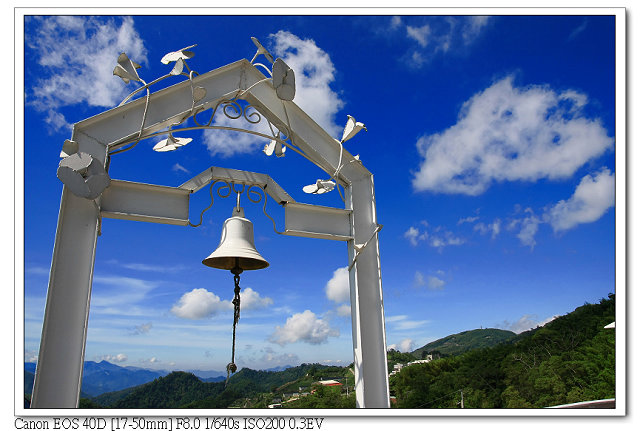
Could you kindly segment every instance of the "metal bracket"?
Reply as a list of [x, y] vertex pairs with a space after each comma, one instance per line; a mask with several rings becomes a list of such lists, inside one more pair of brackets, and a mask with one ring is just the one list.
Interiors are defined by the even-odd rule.
[[348, 271], [349, 269], [350, 271], [355, 264], [357, 259], [364, 249], [368, 246], [371, 241], [380, 230], [382, 229], [383, 225], [379, 224], [377, 224], [376, 229], [375, 227], [374, 231], [369, 239], [363, 244], [354, 244], [354, 248], [356, 252], [355, 256], [354, 256], [353, 260], [348, 267]]

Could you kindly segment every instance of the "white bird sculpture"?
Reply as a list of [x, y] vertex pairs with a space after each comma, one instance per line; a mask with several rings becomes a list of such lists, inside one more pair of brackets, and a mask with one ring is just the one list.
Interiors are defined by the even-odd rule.
[[180, 147], [185, 145], [191, 142], [193, 138], [184, 138], [174, 137], [170, 132], [167, 138], [157, 143], [153, 148], [154, 151], [159, 152], [164, 152], [173, 151]]
[[251, 37], [251, 39], [256, 46], [258, 50], [257, 51], [250, 63], [254, 63], [253, 62], [260, 54], [264, 55], [269, 62], [273, 64], [274, 60], [272, 56], [255, 37]]
[[364, 124], [360, 122], [356, 122], [353, 116], [348, 115], [348, 120], [346, 124], [344, 129], [342, 138], [340, 142], [343, 143], [352, 138], [363, 129], [367, 132], [367, 130]]
[[271, 156], [275, 152], [276, 157], [283, 157], [286, 150], [286, 146], [283, 146], [282, 143], [277, 140], [273, 139], [269, 143], [265, 145], [263, 151], [267, 156]]
[[335, 188], [336, 183], [330, 180], [322, 180], [318, 179], [315, 184], [308, 185], [303, 187], [303, 192], [311, 194], [323, 194], [331, 191]]

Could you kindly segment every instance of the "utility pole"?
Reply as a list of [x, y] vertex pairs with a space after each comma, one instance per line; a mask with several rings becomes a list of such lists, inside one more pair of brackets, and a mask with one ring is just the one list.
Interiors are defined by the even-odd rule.
[[460, 404], [462, 409], [464, 409], [464, 402], [463, 391], [461, 388], [460, 392], [461, 396], [461, 400]]

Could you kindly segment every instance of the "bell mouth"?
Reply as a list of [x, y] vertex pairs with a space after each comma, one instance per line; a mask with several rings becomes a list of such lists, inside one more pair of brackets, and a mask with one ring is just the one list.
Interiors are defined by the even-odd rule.
[[213, 256], [213, 255], [201, 261], [204, 265], [212, 268], [230, 270], [237, 268], [244, 270], [254, 270], [263, 269], [269, 266], [269, 263], [260, 257], [258, 258], [223, 256]]

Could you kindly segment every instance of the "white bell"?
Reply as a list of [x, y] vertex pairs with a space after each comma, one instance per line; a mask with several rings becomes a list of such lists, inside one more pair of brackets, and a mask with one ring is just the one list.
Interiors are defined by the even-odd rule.
[[244, 217], [244, 212], [242, 208], [236, 207], [233, 212], [233, 215], [224, 222], [220, 243], [214, 252], [201, 262], [205, 265], [214, 268], [230, 270], [238, 269], [243, 270], [254, 270], [266, 268], [270, 265], [256, 250], [254, 242], [254, 235], [252, 222]]

